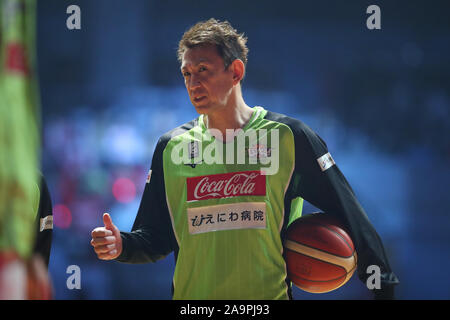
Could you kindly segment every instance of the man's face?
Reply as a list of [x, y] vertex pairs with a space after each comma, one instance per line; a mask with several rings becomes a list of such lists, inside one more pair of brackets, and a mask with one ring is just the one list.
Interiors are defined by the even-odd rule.
[[183, 56], [181, 68], [187, 90], [191, 101], [199, 114], [209, 114], [221, 107], [226, 106], [230, 96], [233, 85], [233, 72], [228, 67], [226, 71], [222, 57], [218, 53], [217, 48], [213, 45], [207, 45], [205, 46], [199, 46], [192, 48], [186, 50]]

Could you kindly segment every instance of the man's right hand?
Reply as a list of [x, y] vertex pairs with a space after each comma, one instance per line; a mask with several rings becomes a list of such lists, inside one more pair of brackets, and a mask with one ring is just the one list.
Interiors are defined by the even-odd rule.
[[91, 245], [93, 246], [98, 258], [102, 260], [112, 260], [120, 256], [122, 252], [122, 240], [119, 229], [112, 223], [112, 219], [108, 213], [104, 213], [103, 218], [104, 227], [99, 227], [94, 229], [91, 234], [92, 236]]

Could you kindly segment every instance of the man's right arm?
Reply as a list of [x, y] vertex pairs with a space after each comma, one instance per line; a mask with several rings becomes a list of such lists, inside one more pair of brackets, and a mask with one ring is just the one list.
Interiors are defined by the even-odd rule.
[[174, 234], [167, 204], [163, 168], [163, 152], [167, 142], [160, 138], [157, 144], [152, 160], [152, 164], [136, 218], [131, 232], [120, 232], [122, 240], [122, 252], [115, 260], [120, 262], [131, 263], [139, 263], [154, 262], [165, 257], [177, 247], [177, 243]]

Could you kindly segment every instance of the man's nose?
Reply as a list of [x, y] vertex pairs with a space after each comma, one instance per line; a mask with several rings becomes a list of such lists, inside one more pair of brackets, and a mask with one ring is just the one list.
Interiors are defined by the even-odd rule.
[[198, 77], [194, 75], [191, 75], [188, 82], [188, 88], [191, 92], [192, 91], [200, 87], [200, 82]]

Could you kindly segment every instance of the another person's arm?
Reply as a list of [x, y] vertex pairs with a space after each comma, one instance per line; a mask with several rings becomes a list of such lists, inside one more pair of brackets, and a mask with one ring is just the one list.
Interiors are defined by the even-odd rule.
[[51, 248], [52, 241], [53, 225], [52, 202], [50, 194], [45, 178], [40, 174], [39, 197], [39, 201], [38, 210], [36, 218], [36, 241], [34, 247], [33, 252], [41, 256], [46, 266], [48, 267], [49, 263]]

